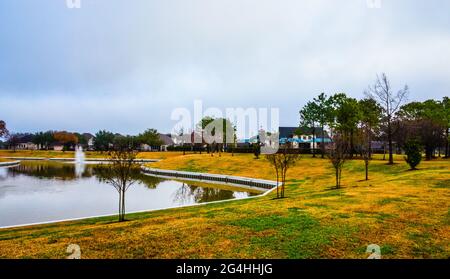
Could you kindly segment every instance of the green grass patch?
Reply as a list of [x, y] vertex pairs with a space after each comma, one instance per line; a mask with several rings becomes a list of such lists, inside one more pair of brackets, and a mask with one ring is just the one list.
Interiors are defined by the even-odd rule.
[[243, 227], [256, 232], [268, 231], [266, 232], [276, 231], [276, 233], [261, 237], [254, 237], [250, 240], [252, 245], [259, 248], [256, 250], [273, 249], [277, 249], [288, 258], [294, 258], [298, 259], [319, 257], [323, 254], [322, 247], [331, 243], [331, 238], [342, 236], [347, 237], [354, 231], [345, 226], [322, 226], [319, 221], [307, 213], [297, 208], [291, 208], [286, 215], [271, 215], [261, 216], [257, 218], [250, 218], [230, 221], [228, 225]]
[[398, 202], [402, 202], [405, 200], [401, 198], [384, 198], [378, 201], [377, 202], [378, 205], [386, 205], [392, 203]]
[[450, 188], [450, 180], [442, 180], [438, 182], [434, 185], [433, 184], [433, 188], [437, 188], [448, 189]]

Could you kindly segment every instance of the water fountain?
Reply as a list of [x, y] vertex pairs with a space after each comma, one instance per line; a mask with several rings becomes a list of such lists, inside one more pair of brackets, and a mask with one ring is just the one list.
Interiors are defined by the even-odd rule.
[[81, 177], [85, 170], [85, 154], [81, 146], [77, 146], [75, 152], [75, 173], [77, 177]]

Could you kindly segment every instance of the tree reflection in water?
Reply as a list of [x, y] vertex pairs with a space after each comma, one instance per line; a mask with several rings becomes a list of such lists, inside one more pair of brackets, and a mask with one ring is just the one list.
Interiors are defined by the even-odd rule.
[[[197, 203], [202, 203], [223, 200], [231, 199], [235, 198], [235, 193], [234, 191], [211, 187], [203, 187], [185, 183], [183, 183], [181, 187], [177, 190], [175, 194], [174, 201], [178, 201], [182, 203], [188, 202], [192, 199]], [[249, 196], [256, 195], [252, 193], [248, 193]]]
[[[108, 180], [106, 176], [112, 174], [108, 172], [102, 171], [98, 168], [105, 168], [105, 165], [99, 164], [91, 165], [87, 165], [81, 177], [77, 177], [75, 173], [75, 165], [70, 163], [52, 162], [23, 162], [18, 166], [5, 169], [4, 174], [0, 176], [0, 180], [21, 175], [32, 176], [41, 179], [50, 179], [68, 181], [79, 179], [95, 177], [100, 183], [104, 183]], [[198, 186], [191, 182], [190, 184], [181, 182], [179, 187], [174, 194], [174, 202], [187, 203], [193, 201], [196, 203], [200, 203], [231, 199], [235, 198], [236, 192], [232, 190], [223, 189], [212, 186], [213, 187]], [[154, 176], [144, 174], [139, 170], [135, 170], [132, 175], [134, 180], [138, 183], [150, 189], [154, 189], [166, 179], [159, 178]], [[259, 193], [246, 193], [246, 197], [256, 195]]]
[[[132, 171], [131, 175], [132, 179], [136, 181], [136, 183], [143, 185], [146, 187], [150, 189], [154, 189], [165, 179], [157, 178], [159, 177], [149, 176], [144, 174], [138, 169], [136, 169]], [[105, 166], [100, 164], [101, 165], [96, 165], [92, 167], [93, 173], [97, 178], [99, 182], [105, 183], [112, 178], [114, 174], [110, 172], [104, 171]]]
[[[69, 180], [75, 180], [78, 178], [75, 173], [75, 165], [70, 163], [48, 162], [21, 162], [21, 164], [15, 167], [8, 168], [8, 176], [13, 177], [20, 175], [24, 175], [36, 177], [40, 179], [46, 179]], [[93, 176], [92, 168], [87, 167], [83, 173], [81, 177], [87, 178]]]

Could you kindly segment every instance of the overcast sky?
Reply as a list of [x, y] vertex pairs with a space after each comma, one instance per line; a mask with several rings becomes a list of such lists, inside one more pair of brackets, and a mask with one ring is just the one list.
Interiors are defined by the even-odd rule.
[[10, 130], [17, 132], [45, 130], [49, 129], [89, 132], [107, 129], [117, 132], [134, 134], [151, 127], [168, 133], [175, 123], [170, 117], [172, 110], [177, 107], [192, 109], [195, 98], [204, 101], [204, 107], [280, 107], [281, 125], [292, 126], [298, 125], [298, 110], [309, 100], [321, 92], [329, 94], [340, 92], [359, 98], [368, 84], [373, 83], [377, 73], [386, 72], [396, 90], [406, 83], [410, 86], [410, 101], [449, 96], [450, 86], [450, 0], [381, 0], [381, 8], [369, 8], [366, 0], [197, 0], [158, 0], [81, 0], [81, 9], [67, 9], [66, 0], [0, 0], [0, 118], [6, 121]]

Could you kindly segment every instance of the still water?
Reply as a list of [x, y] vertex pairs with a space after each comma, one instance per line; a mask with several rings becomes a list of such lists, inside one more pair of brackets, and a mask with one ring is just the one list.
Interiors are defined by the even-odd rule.
[[[118, 210], [118, 194], [114, 187], [103, 181], [96, 165], [84, 165], [81, 169], [72, 163], [44, 162], [22, 162], [19, 166], [7, 168], [0, 166], [0, 227], [75, 218], [109, 214], [115, 214]], [[147, 210], [223, 200], [243, 198], [259, 194], [258, 192], [246, 192], [245, 190], [212, 185], [208, 186], [199, 186], [194, 182], [185, 183], [172, 180], [166, 180], [142, 174], [137, 174], [135, 183], [128, 190], [126, 194], [126, 208], [127, 212]]]

